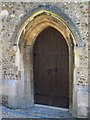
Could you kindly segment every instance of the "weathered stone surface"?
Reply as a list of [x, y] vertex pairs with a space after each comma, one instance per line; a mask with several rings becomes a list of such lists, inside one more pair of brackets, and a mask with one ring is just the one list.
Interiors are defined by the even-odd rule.
[[[11, 80], [18, 80], [20, 72], [17, 66], [18, 60], [16, 62], [16, 52], [13, 48], [13, 44], [15, 39], [15, 33], [17, 29], [17, 27], [23, 19], [23, 17], [29, 13], [34, 9], [40, 5], [43, 4], [47, 4], [46, 3], [32, 2], [26, 3], [28, 2], [3, 2], [2, 5], [2, 9], [0, 13], [0, 15], [2, 19], [2, 24], [0, 28], [1, 30], [0, 36], [2, 41], [0, 41], [0, 45], [2, 45], [2, 49], [0, 49], [0, 58], [3, 58], [1, 59], [0, 60], [0, 79]], [[87, 94], [87, 92], [85, 93], [85, 86], [87, 89], [88, 85], [88, 63], [90, 56], [88, 58], [88, 54], [90, 51], [90, 49], [88, 49], [89, 40], [88, 37], [88, 3], [86, 2], [79, 2], [75, 1], [77, 2], [49, 2], [48, 5], [49, 4], [54, 5], [59, 8], [63, 10], [73, 21], [77, 27], [79, 31], [84, 44], [84, 48], [83, 46], [81, 53], [78, 49], [77, 53], [79, 60], [76, 61], [78, 61], [78, 65], [76, 70], [76, 74], [77, 90], [76, 89], [77, 94], [83, 94]], [[83, 118], [84, 117], [87, 116], [87, 106], [88, 105], [84, 104], [84, 108], [81, 104], [80, 106], [79, 102], [80, 96], [78, 95], [78, 114], [79, 116], [84, 114]], [[17, 93], [14, 91], [13, 91], [9, 94], [11, 94], [11, 97], [9, 97], [9, 106], [10, 104], [14, 105], [15, 106], [17, 104], [16, 99]], [[5, 89], [4, 95], [7, 95], [9, 90], [10, 89], [6, 90], [7, 89], [4, 85], [4, 91]], [[12, 93], [15, 93], [15, 99], [12, 98]], [[84, 85], [84, 91], [83, 91], [79, 89], [81, 86], [81, 89]], [[14, 85], [10, 85], [11, 90], [13, 86]], [[85, 103], [87, 103], [87, 98], [86, 96], [86, 101]], [[10, 102], [10, 101], [14, 101], [11, 103]], [[15, 89], [12, 90], [16, 90], [16, 87]], [[90, 77], [90, 74], [89, 75]]]
[[[18, 79], [18, 75], [17, 66], [15, 64], [15, 52], [13, 50], [13, 39], [14, 33], [16, 29], [16, 28], [25, 15], [33, 9], [40, 5], [42, 3], [27, 3], [23, 2], [17, 3], [18, 2], [14, 3], [13, 2], [9, 3], [3, 3], [2, 5], [2, 9], [3, 9], [1, 13], [2, 13], [2, 28], [1, 32], [3, 33], [2, 44], [2, 51], [3, 49], [2, 56], [2, 62], [3, 60], [2, 69], [2, 77], [5, 79]], [[88, 48], [87, 50], [88, 44], [88, 25], [87, 27], [88, 21], [88, 15], [87, 11], [88, 7], [87, 1], [86, 3], [74, 3], [61, 2], [59, 3], [49, 3], [61, 8], [67, 15], [71, 18], [78, 28], [81, 34], [83, 40], [85, 44], [85, 46], [82, 55], [80, 55], [80, 64], [79, 69], [81, 73], [82, 66], [83, 67], [87, 70], [82, 71], [82, 74], [85, 74], [84, 72], [86, 71], [86, 74], [87, 72], [88, 62]], [[85, 81], [87, 81], [87, 78], [88, 74], [87, 74], [86, 75], [85, 80], [81, 80], [82, 83], [81, 84]], [[84, 78], [80, 78], [80, 75], [79, 78], [80, 79], [82, 79]], [[3, 15], [4, 13], [4, 17]], [[78, 73], [79, 74], [79, 70]]]
[[1, 81], [0, 79], [0, 98], [3, 98], [1, 99], [0, 99], [0, 103], [1, 103], [6, 106], [9, 106], [7, 105], [14, 107], [14, 108], [17, 107], [17, 81], [15, 80], [5, 80]]

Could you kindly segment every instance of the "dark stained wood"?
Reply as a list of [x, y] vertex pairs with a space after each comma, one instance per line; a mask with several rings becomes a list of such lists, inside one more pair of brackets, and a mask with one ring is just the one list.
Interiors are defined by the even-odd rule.
[[55, 29], [51, 27], [48, 27], [39, 34], [35, 42], [33, 49], [33, 66], [34, 88], [34, 97], [35, 103], [40, 104], [48, 105], [52, 106], [56, 106], [66, 108], [70, 107], [69, 106], [69, 53], [68, 46], [63, 36]]

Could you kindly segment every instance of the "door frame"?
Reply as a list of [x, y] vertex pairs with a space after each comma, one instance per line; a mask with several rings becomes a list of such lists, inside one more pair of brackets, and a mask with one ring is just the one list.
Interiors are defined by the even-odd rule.
[[[69, 71], [69, 53], [68, 46], [65, 39], [64, 38], [57, 30], [51, 27], [49, 27], [45, 29], [39, 34], [41, 36], [37, 36], [37, 37], [34, 44], [33, 49], [33, 68], [34, 72], [33, 74], [34, 80], [33, 78], [34, 84], [34, 103], [40, 104], [40, 98], [46, 97], [49, 93], [48, 93], [50, 90], [50, 94], [52, 98], [51, 99], [49, 95], [44, 102], [42, 99], [41, 101], [42, 105], [45, 104], [47, 104], [49, 106], [52, 104], [51, 106], [55, 106], [53, 105], [56, 104], [56, 106], [62, 106], [64, 109], [64, 105], [67, 110], [69, 106], [69, 98], [68, 100], [69, 94], [68, 95], [69, 89]], [[64, 55], [61, 55], [61, 59], [60, 57], [58, 62], [54, 61], [59, 58], [57, 57], [56, 59], [56, 55], [58, 53], [60, 53], [61, 52], [65, 53], [66, 58], [62, 60], [64, 61], [63, 63], [62, 70], [64, 70], [63, 74], [60, 75], [60, 69], [59, 69], [62, 64], [61, 62]], [[58, 70], [57, 73], [48, 73], [44, 71], [46, 71], [48, 67], [54, 67], [56, 66]], [[46, 91], [47, 87], [52, 86], [51, 82], [49, 81], [48, 80], [51, 78], [53, 80], [58, 82], [55, 87], [55, 84], [53, 84], [53, 87], [51, 91], [50, 88], [48, 92], [45, 92]], [[57, 101], [59, 102], [57, 105], [57, 102], [55, 104], [55, 98], [54, 98], [55, 96], [52, 97], [53, 93], [57, 95], [58, 99]], [[61, 84], [63, 82], [60, 82], [63, 78], [65, 73], [64, 72], [66, 71], [65, 83]], [[49, 43], [50, 41], [54, 41], [51, 44], [51, 51], [47, 51], [50, 47]], [[56, 87], [57, 85], [58, 87], [58, 96], [56, 92], [54, 93]], [[61, 97], [59, 96], [63, 96], [68, 98], [64, 100], [65, 99], [59, 99]], [[42, 76], [42, 78], [38, 78], [34, 76], [36, 75]], [[49, 52], [52, 58], [47, 55], [48, 52]], [[48, 100], [51, 100], [52, 102], [52, 103], [49, 103]], [[52, 63], [51, 61], [53, 61], [50, 59], [54, 59], [55, 57], [55, 59]], [[43, 40], [44, 40], [46, 44], [44, 47], [44, 43]], [[38, 52], [39, 52], [42, 51], [39, 56]], [[54, 51], [55, 53], [55, 55], [53, 56], [52, 56]], [[41, 75], [42, 68], [44, 70]], [[46, 87], [43, 89], [42, 85], [43, 85]], [[62, 89], [63, 91], [64, 91], [63, 95], [61, 91]], [[47, 95], [44, 96], [42, 95], [43, 93]], [[45, 56], [43, 56], [43, 52], [45, 53]], [[61, 104], [60, 100], [64, 103]], [[63, 50], [61, 50], [61, 47], [63, 47]], [[67, 67], [65, 67], [64, 63], [65, 63]], [[47, 76], [45, 80], [44, 77], [46, 76]], [[47, 81], [46, 84], [45, 85], [45, 81]], [[64, 90], [63, 86], [64, 87], [66, 88]], [[49, 35], [47, 38], [47, 34]], [[34, 55], [34, 53], [36, 54], [38, 55]], [[56, 76], [58, 77], [55, 78], [55, 76]], [[63, 43], [63, 45], [60, 44]], [[64, 104], [68, 103], [67, 104], [67, 105]], [[54, 49], [55, 46], [55, 51]], [[44, 66], [42, 67], [41, 67], [40, 66]], [[43, 83], [44, 80], [44, 85]], [[58, 35], [58, 39], [57, 37]], [[39, 69], [39, 67], [41, 68]], [[50, 78], [48, 78], [49, 76]], [[42, 90], [46, 90], [44, 91]], [[66, 91], [68, 90], [68, 92]], [[38, 92], [38, 96], [37, 94]], [[43, 48], [43, 51], [42, 50]], [[46, 58], [48, 59], [45, 59]], [[35, 70], [36, 69], [38, 70]], [[35, 72], [36, 71], [38, 72]], [[53, 78], [54, 77], [54, 80]], [[67, 95], [66, 93], [67, 92]]]
[[[74, 33], [72, 28], [70, 27], [72, 26], [74, 28], [71, 24], [71, 26], [67, 23], [64, 18], [50, 10], [46, 10], [45, 7], [42, 9], [38, 10], [31, 15], [30, 15], [26, 18], [18, 31], [18, 34], [16, 40], [16, 44], [14, 41], [14, 48], [16, 45], [16, 62], [18, 59], [18, 63], [17, 61], [16, 64], [18, 67], [18, 72], [19, 76], [18, 81], [18, 104], [19, 108], [26, 108], [33, 107], [34, 105], [34, 98], [33, 73], [33, 46], [36, 39], [39, 33], [44, 29], [50, 26], [54, 28], [62, 34], [66, 41], [69, 49], [69, 110], [72, 114], [73, 116], [77, 116], [77, 95], [76, 88], [77, 90], [76, 72], [77, 68], [79, 64], [78, 63], [78, 56], [77, 51], [78, 46], [77, 46], [80, 42], [78, 38], [78, 34], [76, 36]], [[76, 29], [76, 33], [78, 33], [78, 32]], [[80, 49], [80, 46], [79, 47]]]

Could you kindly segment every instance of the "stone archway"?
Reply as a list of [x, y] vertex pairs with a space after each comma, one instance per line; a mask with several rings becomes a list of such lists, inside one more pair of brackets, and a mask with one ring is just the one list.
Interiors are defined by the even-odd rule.
[[27, 18], [21, 28], [18, 33], [17, 42], [17, 46], [18, 46], [16, 55], [16, 59], [18, 59], [18, 68], [19, 72], [18, 89], [18, 106], [21, 108], [26, 108], [33, 107], [34, 105], [34, 97], [33, 90], [34, 92], [33, 85], [33, 46], [36, 39], [40, 32], [44, 29], [50, 26], [54, 28], [60, 32], [62, 34], [66, 41], [68, 46], [69, 52], [69, 111], [72, 112], [72, 113], [75, 117], [77, 113], [77, 101], [76, 84], [77, 86], [75, 75], [75, 71], [78, 64], [77, 65], [77, 60], [78, 58], [76, 54], [76, 46], [78, 43], [76, 38], [75, 35], [72, 30], [62, 17], [61, 17], [57, 14], [48, 10], [42, 9], [38, 11], [31, 16]]

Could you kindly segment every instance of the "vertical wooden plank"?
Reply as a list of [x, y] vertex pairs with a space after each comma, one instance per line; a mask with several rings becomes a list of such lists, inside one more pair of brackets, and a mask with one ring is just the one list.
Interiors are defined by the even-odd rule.
[[[69, 54], [68, 47], [65, 40], [61, 34], [58, 31], [51, 27], [48, 27], [48, 28], [42, 31], [37, 38], [35, 44], [34, 43], [33, 55], [34, 77], [35, 96], [35, 103], [49, 105], [54, 106], [67, 107], [68, 109], [69, 105]], [[35, 54], [37, 55], [34, 55]]]

